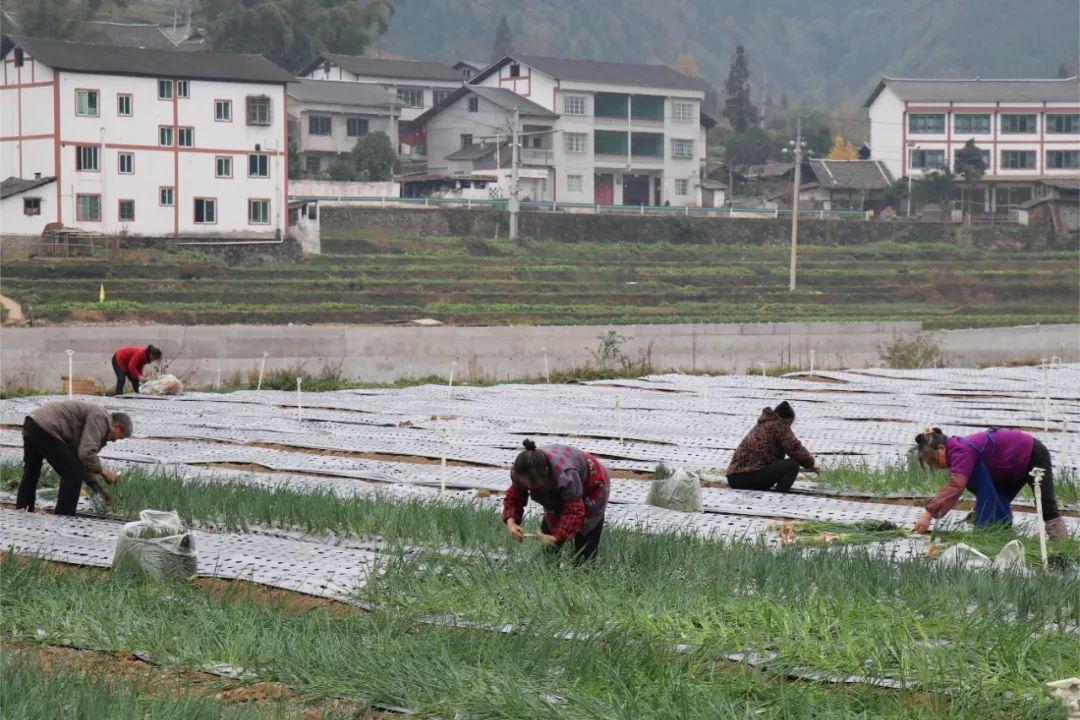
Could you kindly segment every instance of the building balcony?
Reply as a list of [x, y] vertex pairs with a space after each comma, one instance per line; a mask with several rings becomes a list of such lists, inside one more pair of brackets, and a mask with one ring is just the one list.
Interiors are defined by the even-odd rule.
[[633, 126], [638, 127], [663, 128], [665, 123], [663, 118], [632, 117], [631, 122]]
[[632, 166], [636, 168], [649, 168], [664, 167], [665, 158], [661, 155], [653, 155], [633, 154], [631, 162]]
[[605, 166], [626, 167], [629, 162], [629, 157], [627, 154], [609, 153], [596, 153], [594, 156], [594, 164], [600, 166]]
[[551, 166], [554, 164], [553, 154], [552, 150], [536, 148], [523, 148], [521, 151], [521, 156], [520, 160], [522, 164], [528, 165]]
[[594, 121], [597, 126], [621, 128], [627, 128], [629, 125], [628, 120], [626, 116], [617, 117], [613, 116], [595, 116]]

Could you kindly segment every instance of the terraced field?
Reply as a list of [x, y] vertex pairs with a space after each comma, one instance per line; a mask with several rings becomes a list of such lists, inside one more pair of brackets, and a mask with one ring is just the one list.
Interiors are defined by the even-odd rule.
[[[128, 251], [118, 260], [38, 260], [4, 263], [4, 293], [19, 301], [33, 321], [147, 321], [189, 323], [395, 323], [428, 316], [459, 325], [512, 324], [564, 324], [919, 319], [937, 328], [1076, 321], [1080, 282], [1074, 245], [1024, 241], [991, 243], [995, 250], [942, 242], [937, 227], [918, 237], [859, 246], [813, 245], [800, 248], [800, 290], [787, 292], [787, 248], [784, 244], [558, 243], [447, 237], [399, 237], [368, 230], [325, 231], [321, 256], [293, 263], [228, 265], [216, 257], [186, 252]], [[106, 286], [107, 302], [98, 303], [99, 285]]]

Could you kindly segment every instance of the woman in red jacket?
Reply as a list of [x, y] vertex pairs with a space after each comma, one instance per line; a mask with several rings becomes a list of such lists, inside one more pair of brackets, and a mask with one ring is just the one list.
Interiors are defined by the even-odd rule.
[[133, 346], [126, 346], [117, 350], [112, 357], [112, 367], [116, 375], [116, 384], [115, 395], [123, 394], [126, 381], [130, 380], [134, 392], [138, 394], [140, 382], [143, 378], [143, 369], [149, 362], [162, 359], [161, 349], [149, 344], [144, 348]]

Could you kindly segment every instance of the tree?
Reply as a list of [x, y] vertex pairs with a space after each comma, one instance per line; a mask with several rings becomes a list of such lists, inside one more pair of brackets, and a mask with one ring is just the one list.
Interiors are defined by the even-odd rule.
[[296, 142], [290, 142], [288, 150], [288, 175], [290, 179], [298, 178], [301, 176], [302, 170], [298, 148]]
[[493, 46], [492, 63], [504, 57], [513, 53], [513, 39], [511, 29], [507, 20], [505, 13], [500, 15], [500, 19], [495, 33]]
[[747, 58], [743, 46], [739, 44], [733, 57], [724, 89], [726, 98], [723, 114], [735, 131], [741, 133], [757, 123], [757, 112], [751, 100], [750, 93], [749, 70]]
[[90, 24], [106, 6], [127, 7], [127, 0], [18, 0], [12, 3], [18, 22], [20, 33], [32, 37], [84, 40], [94, 39], [94, 26]]
[[764, 163], [769, 157], [773, 142], [771, 136], [764, 130], [757, 126], [751, 126], [744, 132], [732, 134], [725, 143], [725, 158], [730, 166], [741, 167]]
[[308, 0], [199, 0], [197, 23], [205, 30], [214, 49], [223, 52], [241, 52], [262, 54], [283, 68], [296, 71], [320, 52], [327, 51], [361, 55], [374, 38], [387, 30], [393, 7], [390, 0], [321, 0], [315, 3]]
[[377, 131], [365, 135], [358, 141], [351, 153], [351, 158], [360, 179], [371, 181], [387, 181], [392, 179], [395, 160], [395, 156], [389, 136], [385, 132]]
[[329, 166], [327, 171], [331, 180], [338, 181], [348, 181], [357, 180], [358, 174], [356, 165], [351, 155], [341, 154]]
[[837, 136], [829, 153], [826, 159], [833, 160], [858, 160], [858, 149], [841, 136]]
[[825, 117], [820, 111], [815, 111], [803, 108], [802, 113], [802, 137], [807, 144], [807, 150], [812, 154], [818, 157], [824, 157], [829, 153], [832, 147], [832, 138], [830, 129]]
[[962, 176], [964, 181], [961, 185], [961, 204], [966, 222], [969, 216], [969, 209], [966, 194], [966, 185], [980, 180], [986, 172], [986, 164], [981, 150], [976, 145], [972, 137], [956, 152], [954, 162], [954, 171], [957, 175]]
[[697, 78], [701, 78], [701, 72], [696, 58], [692, 52], [684, 52], [677, 55], [673, 68], [684, 75]]
[[921, 178], [912, 182], [911, 194], [913, 202], [919, 205], [927, 203], [948, 203], [953, 197], [955, 184], [953, 175], [947, 170], [939, 171], [935, 170], [926, 174]]

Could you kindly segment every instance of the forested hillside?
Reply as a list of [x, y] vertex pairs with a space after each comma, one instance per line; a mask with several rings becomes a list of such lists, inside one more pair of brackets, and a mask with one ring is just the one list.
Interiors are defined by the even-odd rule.
[[755, 95], [763, 85], [776, 102], [783, 93], [791, 100], [831, 106], [847, 101], [861, 101], [880, 73], [902, 76], [1055, 76], [1062, 63], [1075, 68], [1080, 10], [1076, 0], [1035, 0], [1021, 5], [993, 0], [909, 0], [900, 3], [889, 0], [758, 0], [514, 0], [397, 0], [389, 34], [379, 43], [383, 49], [417, 58], [489, 60], [500, 15], [506, 13], [516, 49], [532, 53], [610, 60], [674, 64], [679, 53], [692, 53], [705, 79], [721, 86], [736, 45], [743, 44], [749, 54]]

